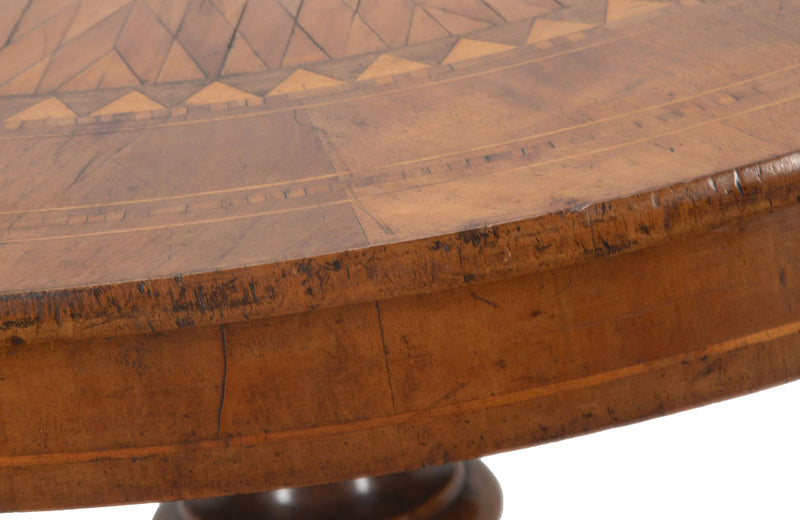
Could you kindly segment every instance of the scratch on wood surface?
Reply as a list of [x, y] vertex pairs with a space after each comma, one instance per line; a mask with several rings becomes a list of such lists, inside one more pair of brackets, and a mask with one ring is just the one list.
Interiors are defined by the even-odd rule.
[[99, 156], [99, 154], [94, 156], [82, 167], [73, 180], [67, 187], [66, 189], [69, 189], [75, 185], [82, 177], [89, 167]]
[[[367, 234], [364, 228], [360, 218], [359, 218], [355, 202], [351, 199], [351, 205], [353, 212], [355, 220], [367, 245], [371, 245]], [[347, 191], [352, 191], [348, 189]], [[349, 192], [348, 195], [349, 197]]]
[[487, 299], [479, 296], [475, 293], [473, 291], [469, 291], [469, 293], [473, 298], [490, 306], [496, 309], [499, 309], [500, 307], [498, 304]]
[[76, 134], [76, 128], [67, 136], [67, 138], [56, 150], [53, 155], [53, 161], [54, 165], [57, 162], [66, 146], [70, 144], [73, 140]]
[[220, 438], [222, 416], [225, 400], [228, 367], [227, 352], [227, 348], [224, 325], [221, 325], [221, 336], [223, 360], [223, 367], [220, 397], [220, 401], [217, 413], [216, 439]]
[[376, 301], [375, 303], [382, 344], [386, 369], [388, 385], [391, 397], [393, 412], [397, 413], [397, 411], [393, 389], [389, 364], [387, 343], [386, 344], [382, 322], [380, 306], [379, 302]]
[[450, 390], [438, 399], [434, 404], [438, 406], [449, 401], [453, 397], [461, 390], [469, 385], [469, 382], [463, 382], [454, 388]]
[[[356, 208], [364, 213], [376, 223], [385, 234], [393, 236], [395, 234], [391, 228], [371, 213], [356, 194], [354, 190], [350, 188], [345, 190], [354, 208]], [[356, 217], [361, 225], [360, 219], [356, 212]]]
[[598, 248], [596, 243], [595, 232], [594, 234], [593, 223], [590, 214], [586, 211], [586, 216], [587, 222], [589, 225], [591, 237], [593, 252], [597, 252]]

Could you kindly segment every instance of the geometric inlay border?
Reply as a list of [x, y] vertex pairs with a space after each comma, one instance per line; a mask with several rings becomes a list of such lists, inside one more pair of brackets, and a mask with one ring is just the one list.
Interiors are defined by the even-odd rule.
[[[164, 43], [168, 48], [161, 70], [148, 73], [155, 79], [164, 76], [167, 63], [174, 70], [185, 70], [184, 77], [199, 79], [171, 83], [173, 102], [160, 97], [158, 85], [124, 84], [126, 80], [120, 73], [117, 79], [122, 85], [104, 89], [105, 76], [97, 83], [107, 94], [104, 104], [85, 109], [82, 98], [97, 98], [97, 90], [50, 93], [44, 96], [29, 97], [31, 104], [1, 120], [5, 130], [46, 126], [82, 125], [122, 120], [146, 120], [186, 116], [190, 110], [217, 111], [263, 105], [281, 97], [297, 98], [318, 93], [325, 93], [392, 83], [470, 65], [477, 59], [512, 51], [521, 47], [533, 47], [543, 52], [551, 52], [556, 47], [584, 39], [589, 32], [602, 26], [676, 5], [697, 5], [693, 3], [680, 4], [640, 0], [607, 0], [601, 20], [587, 20], [563, 15], [568, 9], [560, 11], [558, 18], [548, 13], [506, 26], [516, 28], [517, 36], [503, 26], [491, 28], [475, 27], [461, 36], [447, 36], [417, 45], [360, 54], [338, 60], [337, 64], [353, 62], [352, 70], [342, 66], [334, 73], [326, 70], [326, 60], [270, 71], [253, 71], [254, 63], [234, 37], [225, 64], [229, 70], [249, 70], [239, 74], [209, 78], [200, 74], [196, 63], [178, 47], [179, 40]], [[119, 64], [111, 53], [97, 63], [104, 63], [114, 71]], [[424, 12], [433, 12], [455, 24], [451, 15], [428, 6]], [[22, 73], [0, 90], [17, 81], [27, 80]], [[501, 36], [507, 40], [501, 43], [497, 35], [504, 31], [513, 36]], [[413, 55], [414, 48], [423, 59]], [[137, 2], [131, 9], [141, 9]]]

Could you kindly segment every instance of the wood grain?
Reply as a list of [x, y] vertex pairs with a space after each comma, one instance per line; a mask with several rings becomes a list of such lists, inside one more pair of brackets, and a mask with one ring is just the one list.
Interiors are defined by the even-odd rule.
[[[428, 65], [421, 57], [396, 59], [392, 73], [375, 77], [387, 59], [377, 55], [348, 81], [303, 68], [272, 78], [263, 97], [248, 90], [216, 80], [209, 83], [188, 82], [177, 96], [154, 87], [136, 93], [137, 104], [128, 103], [130, 92], [95, 90], [99, 102], [90, 104], [74, 97], [47, 96], [19, 109], [20, 98], [8, 97], [7, 131], [0, 137], [3, 160], [1, 208], [3, 254], [0, 290], [14, 292], [147, 279], [288, 260], [353, 247], [349, 235], [362, 234], [361, 245], [389, 244], [543, 215], [692, 179], [800, 148], [794, 112], [798, 103], [797, 68], [786, 48], [794, 43], [788, 38], [779, 46], [768, 45], [782, 27], [790, 28], [792, 13], [724, 4], [695, 7], [667, 6], [636, 24], [598, 33], [596, 38], [564, 43], [565, 49], [545, 54], [533, 45], [495, 52], [507, 45], [466, 38], [454, 43], [439, 59], [446, 64], [466, 51], [471, 67], [452, 70]], [[318, 238], [303, 244], [304, 222], [328, 211], [351, 213], [351, 228], [328, 225]], [[700, 27], [715, 27], [708, 17], [726, 14], [720, 36], [691, 54], [683, 51]], [[291, 219], [297, 222], [292, 231], [255, 241], [252, 230]], [[132, 267], [125, 252], [131, 244], [143, 250]], [[530, 32], [539, 35], [540, 19], [534, 20]], [[393, 74], [410, 78], [397, 84]], [[51, 126], [72, 121], [73, 127]], [[86, 268], [97, 261], [103, 269]]]
[[183, 2], [67, 2], [49, 14], [40, 0], [0, 5], [0, 10], [0, 210], [0, 511], [198, 498], [325, 483], [458, 461], [635, 421], [788, 381], [800, 374], [800, 91], [798, 62], [800, 6], [773, 0], [715, 0], [706, 2], [462, 0]]

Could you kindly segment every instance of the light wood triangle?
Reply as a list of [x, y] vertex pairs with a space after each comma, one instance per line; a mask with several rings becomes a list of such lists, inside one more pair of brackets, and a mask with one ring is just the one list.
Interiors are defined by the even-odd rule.
[[233, 45], [227, 57], [221, 75], [227, 75], [266, 70], [266, 66], [256, 55], [250, 46], [241, 35], [237, 35], [234, 40]]
[[493, 54], [516, 48], [511, 45], [462, 38], [455, 45], [442, 63], [446, 64]]
[[536, 19], [532, 27], [526, 42], [528, 44], [552, 39], [558, 37], [574, 33], [591, 28], [593, 25], [584, 23], [556, 20]]
[[356, 81], [361, 81], [385, 76], [415, 71], [430, 67], [426, 64], [389, 55], [383, 54], [376, 59], [370, 66], [360, 74]]
[[14, 78], [0, 89], [0, 95], [8, 95], [31, 94], [35, 92], [36, 88], [50, 61], [50, 57], [48, 56], [37, 63], [24, 72]]
[[268, 93], [269, 96], [310, 90], [314, 89], [331, 87], [343, 84], [343, 82], [330, 77], [318, 74], [302, 69], [297, 69]]
[[135, 86], [140, 84], [138, 79], [116, 51], [111, 51], [110, 53], [71, 79], [60, 87], [58, 91], [68, 91], [91, 90], [99, 88], [110, 88], [130, 86]]
[[157, 80], [158, 83], [162, 83], [195, 79], [204, 78], [205, 74], [202, 72], [194, 61], [188, 54], [178, 41], [174, 41]]
[[90, 116], [108, 115], [124, 113], [132, 113], [166, 109], [163, 105], [159, 104], [143, 94], [137, 91], [133, 91], [93, 112]]
[[16, 122], [37, 120], [52, 119], [73, 118], [77, 115], [56, 97], [50, 97], [5, 119], [8, 122]]
[[208, 85], [185, 101], [183, 105], [202, 105], [242, 100], [252, 100], [259, 99], [257, 96], [218, 81]]

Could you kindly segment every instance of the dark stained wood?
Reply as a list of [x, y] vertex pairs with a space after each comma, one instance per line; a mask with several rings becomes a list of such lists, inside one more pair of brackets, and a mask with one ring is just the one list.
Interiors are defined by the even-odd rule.
[[42, 0], [0, 5], [0, 144], [0, 511], [191, 499], [321, 484], [435, 466], [636, 421], [790, 380], [800, 376], [800, 68], [800, 5], [773, 0], [651, 1], [641, 0], [229, 1], [65, 1], [50, 13]]
[[229, 518], [244, 520], [274, 520], [302, 518], [312, 520], [338, 519], [369, 520], [498, 520], [502, 505], [499, 485], [485, 465], [479, 462], [472, 462], [432, 467], [413, 472], [363, 478], [338, 483], [304, 488], [286, 489], [250, 495], [240, 495], [161, 505], [152, 520], [218, 520]]

